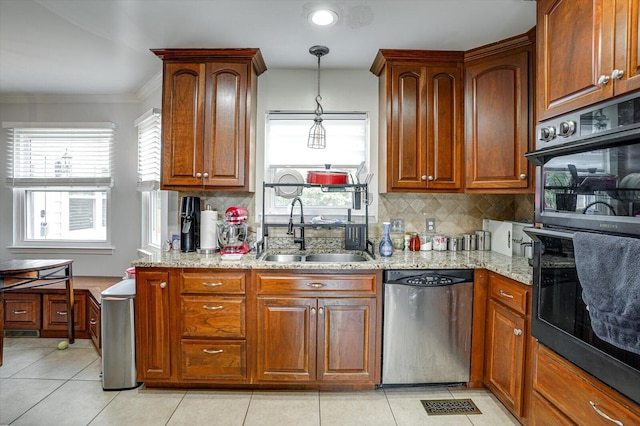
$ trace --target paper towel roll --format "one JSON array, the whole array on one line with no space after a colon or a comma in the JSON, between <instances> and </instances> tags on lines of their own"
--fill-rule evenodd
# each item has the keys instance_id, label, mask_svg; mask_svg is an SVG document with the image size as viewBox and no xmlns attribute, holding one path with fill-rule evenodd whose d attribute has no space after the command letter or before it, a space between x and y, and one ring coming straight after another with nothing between
<instances>
[{"instance_id":1,"label":"paper towel roll","mask_svg":"<svg viewBox=\"0 0 640 426\"><path fill-rule=\"evenodd\" d=\"M200 245L200 249L214 249L214 250L218 248L217 239L217 228L218 212L211 210L205 210L201 212Z\"/></svg>"}]
</instances>

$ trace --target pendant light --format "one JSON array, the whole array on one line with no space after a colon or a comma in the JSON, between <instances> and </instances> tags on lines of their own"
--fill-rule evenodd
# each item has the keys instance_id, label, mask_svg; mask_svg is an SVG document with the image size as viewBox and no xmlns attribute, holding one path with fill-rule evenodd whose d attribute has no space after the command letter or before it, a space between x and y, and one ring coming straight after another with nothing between
<instances>
[{"instance_id":1,"label":"pendant light","mask_svg":"<svg viewBox=\"0 0 640 426\"><path fill-rule=\"evenodd\" d=\"M323 118L322 120L323 109L320 103L322 99L320 92L320 61L321 57L329 53L329 48L325 46L316 45L309 48L309 53L317 57L318 66L317 75L317 88L316 105L314 123L309 132L307 147L315 149L322 149L326 148L326 132L324 127L322 124Z\"/></svg>"}]
</instances>

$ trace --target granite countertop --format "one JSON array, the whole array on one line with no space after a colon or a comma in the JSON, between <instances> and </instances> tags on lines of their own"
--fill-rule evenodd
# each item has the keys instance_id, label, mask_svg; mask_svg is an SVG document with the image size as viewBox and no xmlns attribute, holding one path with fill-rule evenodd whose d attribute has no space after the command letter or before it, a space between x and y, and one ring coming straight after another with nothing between
<instances>
[{"instance_id":1,"label":"granite countertop","mask_svg":"<svg viewBox=\"0 0 640 426\"><path fill-rule=\"evenodd\" d=\"M306 262L293 262L287 263L267 261L257 259L254 253L245 254L238 260L223 260L219 254L182 253L177 251L170 251L143 257L132 262L132 266L139 267L213 268L230 269L276 269L291 270L295 269L314 270L332 270L347 269L351 270L394 269L469 269L484 268L528 285L532 285L532 268L525 257L510 257L491 251L429 251L407 252L401 251L388 258L384 258L377 255L375 259L362 262L344 263ZM298 254L305 252L287 252ZM268 250L269 254L276 252Z\"/></svg>"}]
</instances>

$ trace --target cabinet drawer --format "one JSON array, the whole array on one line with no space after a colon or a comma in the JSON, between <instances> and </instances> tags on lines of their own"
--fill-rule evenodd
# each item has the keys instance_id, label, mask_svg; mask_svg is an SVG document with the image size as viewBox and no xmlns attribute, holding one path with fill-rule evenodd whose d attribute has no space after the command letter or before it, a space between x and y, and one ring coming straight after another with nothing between
<instances>
[{"instance_id":1,"label":"cabinet drawer","mask_svg":"<svg viewBox=\"0 0 640 426\"><path fill-rule=\"evenodd\" d=\"M376 274L351 275L329 274L325 275L319 274L282 275L263 273L257 274L257 291L261 294L275 294L287 292L324 292L328 291L345 292L354 292L376 294Z\"/></svg>"},{"instance_id":2,"label":"cabinet drawer","mask_svg":"<svg viewBox=\"0 0 640 426\"><path fill-rule=\"evenodd\" d=\"M527 301L528 289L522 285L512 282L506 278L496 274L490 273L489 297L498 301L522 314L527 314Z\"/></svg>"},{"instance_id":3,"label":"cabinet drawer","mask_svg":"<svg viewBox=\"0 0 640 426\"><path fill-rule=\"evenodd\" d=\"M212 273L198 272L185 272L181 274L182 280L182 293L214 293L237 294L245 294L245 272Z\"/></svg>"},{"instance_id":4,"label":"cabinet drawer","mask_svg":"<svg viewBox=\"0 0 640 426\"><path fill-rule=\"evenodd\" d=\"M37 294L17 294L8 292L4 294L4 329L27 329L31 330L40 328L41 320L40 310L41 296Z\"/></svg>"},{"instance_id":5,"label":"cabinet drawer","mask_svg":"<svg viewBox=\"0 0 640 426\"><path fill-rule=\"evenodd\" d=\"M44 294L43 305L43 330L67 330L67 319L68 311L65 294ZM74 326L76 332L87 331L86 320L86 295L77 293L74 296Z\"/></svg>"},{"instance_id":6,"label":"cabinet drawer","mask_svg":"<svg viewBox=\"0 0 640 426\"><path fill-rule=\"evenodd\" d=\"M573 421L581 425L611 425L612 421L606 420L605 415L626 425L640 425L640 411L632 408L633 404L627 401L621 396L549 350L538 344L534 357L534 376L533 383L534 389Z\"/></svg>"},{"instance_id":7,"label":"cabinet drawer","mask_svg":"<svg viewBox=\"0 0 640 426\"><path fill-rule=\"evenodd\" d=\"M243 341L208 341L200 340L196 341L182 340L181 347L182 362L181 374L183 379L198 380L230 381L239 382L246 381L247 377L246 358L246 343Z\"/></svg>"},{"instance_id":8,"label":"cabinet drawer","mask_svg":"<svg viewBox=\"0 0 640 426\"><path fill-rule=\"evenodd\" d=\"M245 319L246 303L244 298L193 296L182 296L181 301L182 327L182 336L187 337L221 337L230 338L234 337L241 338L245 337L246 324Z\"/></svg>"}]
</instances>

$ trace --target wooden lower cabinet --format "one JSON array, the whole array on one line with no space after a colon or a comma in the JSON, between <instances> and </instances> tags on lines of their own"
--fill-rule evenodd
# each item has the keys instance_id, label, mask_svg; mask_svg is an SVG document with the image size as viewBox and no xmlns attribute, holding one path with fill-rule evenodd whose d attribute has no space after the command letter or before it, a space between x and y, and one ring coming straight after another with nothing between
<instances>
[{"instance_id":1,"label":"wooden lower cabinet","mask_svg":"<svg viewBox=\"0 0 640 426\"><path fill-rule=\"evenodd\" d=\"M588 425L610 425L614 424L633 425L640 425L640 407L539 343L535 343L533 354L533 393L531 418L534 425L561 425L565 424Z\"/></svg>"},{"instance_id":2,"label":"wooden lower cabinet","mask_svg":"<svg viewBox=\"0 0 640 426\"><path fill-rule=\"evenodd\" d=\"M274 274L265 272L256 274L254 279L257 295L257 347L255 383L280 383L313 387L374 387L379 381L379 349L380 323L378 301L376 294L380 279L374 274L348 275L330 274ZM355 290L356 294L345 294Z\"/></svg>"},{"instance_id":3,"label":"wooden lower cabinet","mask_svg":"<svg viewBox=\"0 0 640 426\"><path fill-rule=\"evenodd\" d=\"M3 306L4 316L4 330L39 330L41 327L41 294L25 294L8 292L4 294Z\"/></svg>"},{"instance_id":4,"label":"wooden lower cabinet","mask_svg":"<svg viewBox=\"0 0 640 426\"><path fill-rule=\"evenodd\" d=\"M527 357L529 329L529 287L497 274L489 273L489 283L485 338L485 358L484 383L509 410L520 420L526 417L525 406L525 383L527 375Z\"/></svg>"},{"instance_id":5,"label":"wooden lower cabinet","mask_svg":"<svg viewBox=\"0 0 640 426\"><path fill-rule=\"evenodd\" d=\"M88 327L90 336L93 342L94 346L99 353L101 353L101 307L98 303L93 297L89 297L88 310Z\"/></svg>"},{"instance_id":6,"label":"wooden lower cabinet","mask_svg":"<svg viewBox=\"0 0 640 426\"><path fill-rule=\"evenodd\" d=\"M68 312L66 298L65 294L62 293L58 294L43 294L43 321L41 335L43 337L67 337L67 320ZM89 338L86 316L87 314L87 295L79 292L75 292L74 297L74 325L76 338Z\"/></svg>"},{"instance_id":7,"label":"wooden lower cabinet","mask_svg":"<svg viewBox=\"0 0 640 426\"><path fill-rule=\"evenodd\" d=\"M247 379L246 343L243 339L239 341L229 340L195 340L183 339L181 343L181 355L180 376L183 381L210 381L218 383L226 383L230 382L245 383Z\"/></svg>"}]
</instances>

